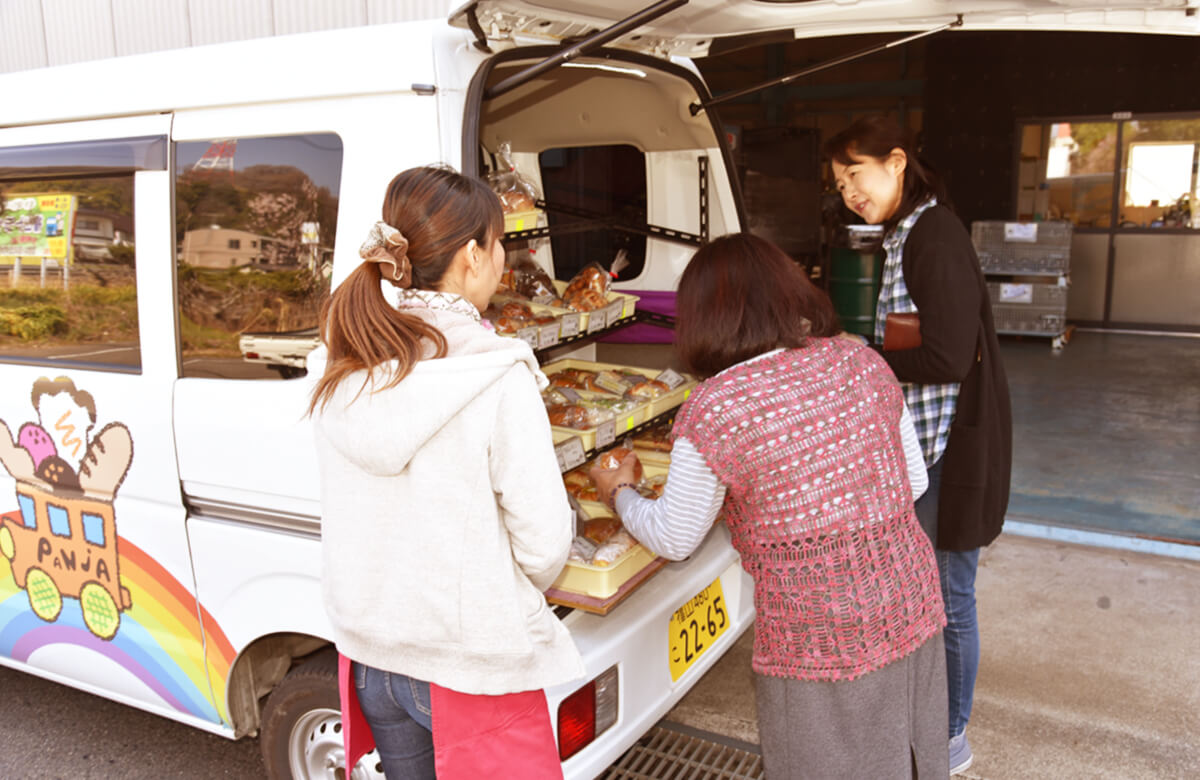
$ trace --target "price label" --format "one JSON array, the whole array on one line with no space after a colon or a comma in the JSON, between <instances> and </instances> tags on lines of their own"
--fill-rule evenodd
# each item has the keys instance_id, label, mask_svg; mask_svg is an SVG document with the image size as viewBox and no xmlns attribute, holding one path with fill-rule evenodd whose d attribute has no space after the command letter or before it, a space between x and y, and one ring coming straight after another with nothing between
<instances>
[{"instance_id":1,"label":"price label","mask_svg":"<svg viewBox=\"0 0 1200 780\"><path fill-rule=\"evenodd\" d=\"M583 464L586 459L585 451L581 439L577 436L573 436L555 445L555 452L560 468L560 472L566 472Z\"/></svg>"},{"instance_id":2,"label":"price label","mask_svg":"<svg viewBox=\"0 0 1200 780\"><path fill-rule=\"evenodd\" d=\"M580 315L577 313L563 314L559 319L560 327L560 337L564 339L577 335L580 331Z\"/></svg>"},{"instance_id":3,"label":"price label","mask_svg":"<svg viewBox=\"0 0 1200 780\"><path fill-rule=\"evenodd\" d=\"M584 525L588 519L588 516L575 496L568 494L567 498L575 516L575 534L578 536L583 534Z\"/></svg>"},{"instance_id":4,"label":"price label","mask_svg":"<svg viewBox=\"0 0 1200 780\"><path fill-rule=\"evenodd\" d=\"M569 402L578 402L581 398L579 394L575 389L571 388L559 387L561 388L554 388L565 397Z\"/></svg>"},{"instance_id":5,"label":"price label","mask_svg":"<svg viewBox=\"0 0 1200 780\"><path fill-rule=\"evenodd\" d=\"M615 441L615 420L610 420L600 424L596 430L596 436L595 445L597 448L607 446L611 444Z\"/></svg>"},{"instance_id":6,"label":"price label","mask_svg":"<svg viewBox=\"0 0 1200 780\"><path fill-rule=\"evenodd\" d=\"M543 326L538 330L537 343L537 348L545 348L550 347L558 343L559 339L559 328L557 323Z\"/></svg>"},{"instance_id":7,"label":"price label","mask_svg":"<svg viewBox=\"0 0 1200 780\"><path fill-rule=\"evenodd\" d=\"M538 328L534 326L523 328L516 330L516 337L526 342L531 348L538 349Z\"/></svg>"},{"instance_id":8,"label":"price label","mask_svg":"<svg viewBox=\"0 0 1200 780\"><path fill-rule=\"evenodd\" d=\"M589 334L605 329L607 326L607 309L601 309L590 312L587 328Z\"/></svg>"},{"instance_id":9,"label":"price label","mask_svg":"<svg viewBox=\"0 0 1200 780\"><path fill-rule=\"evenodd\" d=\"M1005 236L1005 241L1012 242L1035 243L1037 240L1037 233L1038 227L1037 223L1010 223L1004 224Z\"/></svg>"},{"instance_id":10,"label":"price label","mask_svg":"<svg viewBox=\"0 0 1200 780\"><path fill-rule=\"evenodd\" d=\"M622 318L624 302L619 300L606 307L607 316L606 317L606 322L609 327Z\"/></svg>"},{"instance_id":11,"label":"price label","mask_svg":"<svg viewBox=\"0 0 1200 780\"><path fill-rule=\"evenodd\" d=\"M670 389L674 390L687 381L686 377L673 370L668 368L660 373L655 379L662 382L667 385Z\"/></svg>"}]
</instances>

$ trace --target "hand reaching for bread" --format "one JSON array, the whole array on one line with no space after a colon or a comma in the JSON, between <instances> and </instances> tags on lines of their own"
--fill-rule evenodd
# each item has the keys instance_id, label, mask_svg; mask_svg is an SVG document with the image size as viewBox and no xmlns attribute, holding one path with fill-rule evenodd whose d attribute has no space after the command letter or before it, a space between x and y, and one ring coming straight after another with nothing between
<instances>
[{"instance_id":1,"label":"hand reaching for bread","mask_svg":"<svg viewBox=\"0 0 1200 780\"><path fill-rule=\"evenodd\" d=\"M611 494L614 488L623 483L635 485L640 481L642 474L642 465L636 454L631 450L624 448L615 448L608 453L600 457L589 471L589 475L597 486L597 493L602 501L609 502L616 498Z\"/></svg>"}]
</instances>

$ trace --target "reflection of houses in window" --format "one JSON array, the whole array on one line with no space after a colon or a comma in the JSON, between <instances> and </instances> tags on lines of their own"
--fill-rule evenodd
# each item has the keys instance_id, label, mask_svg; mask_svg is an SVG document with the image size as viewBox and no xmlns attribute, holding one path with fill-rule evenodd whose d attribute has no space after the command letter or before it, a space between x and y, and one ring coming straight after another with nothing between
<instances>
[{"instance_id":1,"label":"reflection of houses in window","mask_svg":"<svg viewBox=\"0 0 1200 780\"><path fill-rule=\"evenodd\" d=\"M1046 173L1046 177L1051 179L1071 176L1071 155L1078 150L1079 146L1072 136L1071 123L1058 123L1051 125L1051 134Z\"/></svg>"},{"instance_id":2,"label":"reflection of houses in window","mask_svg":"<svg viewBox=\"0 0 1200 780\"><path fill-rule=\"evenodd\" d=\"M213 268L223 268L267 265L269 261L263 253L271 239L241 230L214 226L188 231L184 234L181 259L184 263L193 266Z\"/></svg>"},{"instance_id":3,"label":"reflection of houses in window","mask_svg":"<svg viewBox=\"0 0 1200 780\"><path fill-rule=\"evenodd\" d=\"M113 259L109 247L132 245L132 217L81 207L76 214L72 236L75 258L81 260L104 261Z\"/></svg>"}]
</instances>

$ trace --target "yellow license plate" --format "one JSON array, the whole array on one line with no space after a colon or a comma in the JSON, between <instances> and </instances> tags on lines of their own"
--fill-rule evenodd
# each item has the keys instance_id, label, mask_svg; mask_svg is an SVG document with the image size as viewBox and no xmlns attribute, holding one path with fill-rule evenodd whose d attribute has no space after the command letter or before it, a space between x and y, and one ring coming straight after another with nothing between
<instances>
[{"instance_id":1,"label":"yellow license plate","mask_svg":"<svg viewBox=\"0 0 1200 780\"><path fill-rule=\"evenodd\" d=\"M675 611L669 622L669 663L672 680L676 681L709 649L728 627L730 620L719 577Z\"/></svg>"}]
</instances>

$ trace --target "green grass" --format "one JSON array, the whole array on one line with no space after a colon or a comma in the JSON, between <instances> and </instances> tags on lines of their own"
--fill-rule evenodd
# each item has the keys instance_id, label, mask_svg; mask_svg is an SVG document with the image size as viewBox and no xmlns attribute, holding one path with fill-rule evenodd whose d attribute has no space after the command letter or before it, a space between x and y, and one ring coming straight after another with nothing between
<instances>
[{"instance_id":1,"label":"green grass","mask_svg":"<svg viewBox=\"0 0 1200 780\"><path fill-rule=\"evenodd\" d=\"M77 283L67 291L49 288L30 288L0 289L0 343L48 344L136 340L137 336L137 322L136 292L133 284L103 287Z\"/></svg>"}]
</instances>

